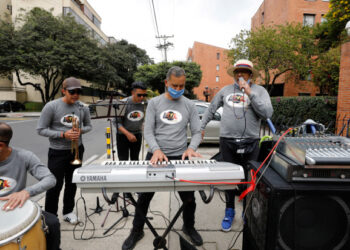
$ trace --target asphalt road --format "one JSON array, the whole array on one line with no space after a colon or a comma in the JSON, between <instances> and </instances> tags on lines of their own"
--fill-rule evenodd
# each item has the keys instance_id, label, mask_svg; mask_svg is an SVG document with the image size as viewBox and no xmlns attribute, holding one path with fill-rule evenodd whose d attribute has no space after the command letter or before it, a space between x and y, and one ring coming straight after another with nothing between
<instances>
[{"instance_id":1,"label":"asphalt road","mask_svg":"<svg viewBox=\"0 0 350 250\"><path fill-rule=\"evenodd\" d=\"M23 148L31 151L36 154L43 163L47 165L47 156L49 145L48 137L44 137L37 134L36 129L38 118L35 118L0 118L0 122L6 122L12 127L14 134L10 144L10 146ZM88 133L83 135L83 142L85 149L83 164L88 161L98 158L106 153L106 136L105 138L106 127L110 126L110 123L105 119L99 119L97 120L92 120L93 129ZM32 176L28 175L28 180L27 185L31 185L35 181ZM114 127L112 132L115 132Z\"/></svg>"}]
</instances>

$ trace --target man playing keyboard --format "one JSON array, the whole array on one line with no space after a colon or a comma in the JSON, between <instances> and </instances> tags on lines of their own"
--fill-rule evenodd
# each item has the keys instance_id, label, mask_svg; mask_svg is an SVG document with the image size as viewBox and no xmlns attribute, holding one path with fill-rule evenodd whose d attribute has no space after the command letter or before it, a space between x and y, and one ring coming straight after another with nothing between
<instances>
[{"instance_id":1,"label":"man playing keyboard","mask_svg":"<svg viewBox=\"0 0 350 250\"><path fill-rule=\"evenodd\" d=\"M150 161L153 165L163 161L185 159L195 157L200 157L199 153L195 152L201 140L200 123L199 117L194 103L182 95L185 89L185 83L186 79L185 72L181 67L173 66L167 73L165 82L166 92L163 94L150 100L146 111L145 128L145 139L149 146L149 151L145 159ZM154 195L154 192L140 194L137 202L135 215L133 223L133 227L130 234L123 244L122 249L125 250L133 249L137 242L143 238L144 234L143 230L145 222L144 217L147 213L149 205ZM198 246L203 244L202 238L194 227L195 221L195 213L196 207L194 191L184 191L179 193L181 199L184 203L183 218L184 223L183 228L183 232L188 235L193 243ZM187 148L187 127L189 123L192 139ZM143 215L137 212L142 211Z\"/></svg>"}]
</instances>

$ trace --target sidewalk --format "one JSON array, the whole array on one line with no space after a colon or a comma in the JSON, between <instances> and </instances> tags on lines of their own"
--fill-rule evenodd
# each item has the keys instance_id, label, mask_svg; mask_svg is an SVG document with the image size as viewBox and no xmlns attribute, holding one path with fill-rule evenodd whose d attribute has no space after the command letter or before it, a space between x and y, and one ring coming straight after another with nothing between
<instances>
[{"instance_id":1,"label":"sidewalk","mask_svg":"<svg viewBox=\"0 0 350 250\"><path fill-rule=\"evenodd\" d=\"M0 117L19 118L22 117L40 117L41 112L9 112L7 113L0 113Z\"/></svg>"},{"instance_id":2,"label":"sidewalk","mask_svg":"<svg viewBox=\"0 0 350 250\"><path fill-rule=\"evenodd\" d=\"M123 242L129 234L132 224L133 217L131 216L124 218L108 233L109 237L104 237L103 233L120 218L122 217L122 212L114 212L109 214L104 227L100 227L107 213L108 206L100 193L96 194L83 194L86 204L86 210L88 215L92 214L96 204L96 197L99 197L100 204L105 210L100 215L96 214L92 215L86 225L85 231L82 237L84 226L76 226L75 238L88 238L93 236L97 238L86 240L75 240L73 234L74 226L64 222L60 213L62 210L62 198L59 204L59 218L61 222L61 246L62 250L78 250L82 249L86 250L121 249ZM224 194L215 193L213 200L208 204L204 204L197 191L195 194L197 206L196 213L196 228L202 236L204 242L203 246L196 248L206 250L223 250L229 248L238 235L242 227L242 220L241 216L242 210L242 204L236 200L236 215L234 224L231 232L221 232L221 223L224 213L225 205L223 201ZM151 223L160 235L166 230L166 220L161 215L168 219L172 219L180 206L181 200L176 192L157 192L151 203L148 215L152 217ZM177 233L171 231L166 238L168 250L181 250L178 233L189 241L189 238L182 233L182 216L180 216L173 228ZM145 225L145 237L136 244L135 250L145 250L154 249L153 244L154 237L150 230ZM198 150L202 155L204 159L208 159L219 151L216 147L205 147ZM82 199L78 200L80 196L80 191L79 189L76 196L78 213L81 220L85 221L85 208ZM242 235L241 233L236 244L232 249L241 249ZM126 207L130 214L134 214L134 208L130 205ZM40 205L44 206L44 197L39 202ZM119 199L119 206L123 205L121 199ZM112 210L116 210L115 205ZM136 200L136 195L133 196Z\"/></svg>"}]
</instances>

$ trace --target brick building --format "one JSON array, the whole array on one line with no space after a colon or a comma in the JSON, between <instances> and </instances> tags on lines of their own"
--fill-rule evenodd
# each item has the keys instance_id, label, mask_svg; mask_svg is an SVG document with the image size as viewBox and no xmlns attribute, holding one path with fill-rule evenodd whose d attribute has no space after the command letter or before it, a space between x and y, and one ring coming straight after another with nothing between
<instances>
[{"instance_id":1,"label":"brick building","mask_svg":"<svg viewBox=\"0 0 350 250\"><path fill-rule=\"evenodd\" d=\"M223 87L233 82L233 78L227 74L227 69L229 65L229 61L227 57L227 49L222 48L198 42L194 42L193 47L188 49L187 60L191 62L195 62L200 65L203 74L201 82L199 87L195 88L194 92L199 100L206 100L205 92L208 96L208 101L211 101L217 92Z\"/></svg>"},{"instance_id":2,"label":"brick building","mask_svg":"<svg viewBox=\"0 0 350 250\"><path fill-rule=\"evenodd\" d=\"M263 2L251 20L251 29L254 30L262 26L279 25L289 23L303 23L303 25L311 25L324 21L323 16L328 12L329 6L329 0L264 0ZM283 96L295 96L302 95L307 96L309 95L314 96L318 94L319 90L310 80L312 76L308 76L307 79L301 79L297 80L297 78L287 74L285 74L278 78L276 83L283 87Z\"/></svg>"},{"instance_id":3,"label":"brick building","mask_svg":"<svg viewBox=\"0 0 350 250\"><path fill-rule=\"evenodd\" d=\"M342 45L341 52L340 70L339 81L338 95L337 112L338 121L337 128L338 133L346 121L350 118L350 59L349 61L350 55L350 41L349 41ZM345 130L343 134L349 133Z\"/></svg>"}]
</instances>

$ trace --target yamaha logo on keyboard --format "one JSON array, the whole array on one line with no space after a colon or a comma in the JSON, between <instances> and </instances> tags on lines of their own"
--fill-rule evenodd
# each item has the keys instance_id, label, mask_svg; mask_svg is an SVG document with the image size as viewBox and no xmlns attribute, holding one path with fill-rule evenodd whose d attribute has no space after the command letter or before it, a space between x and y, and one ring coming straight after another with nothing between
<instances>
[{"instance_id":1,"label":"yamaha logo on keyboard","mask_svg":"<svg viewBox=\"0 0 350 250\"><path fill-rule=\"evenodd\" d=\"M80 179L81 182L103 182L107 181L107 179L105 175L104 176L100 175L98 176L81 176Z\"/></svg>"}]
</instances>

